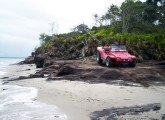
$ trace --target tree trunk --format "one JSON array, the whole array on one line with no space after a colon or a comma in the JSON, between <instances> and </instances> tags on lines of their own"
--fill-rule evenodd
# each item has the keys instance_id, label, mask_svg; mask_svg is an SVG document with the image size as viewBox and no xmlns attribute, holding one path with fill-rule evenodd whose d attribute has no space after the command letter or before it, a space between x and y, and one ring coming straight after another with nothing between
<instances>
[{"instance_id":1,"label":"tree trunk","mask_svg":"<svg viewBox=\"0 0 165 120\"><path fill-rule=\"evenodd\" d=\"M125 14L123 12L122 17L122 34L126 33L125 32Z\"/></svg>"}]
</instances>

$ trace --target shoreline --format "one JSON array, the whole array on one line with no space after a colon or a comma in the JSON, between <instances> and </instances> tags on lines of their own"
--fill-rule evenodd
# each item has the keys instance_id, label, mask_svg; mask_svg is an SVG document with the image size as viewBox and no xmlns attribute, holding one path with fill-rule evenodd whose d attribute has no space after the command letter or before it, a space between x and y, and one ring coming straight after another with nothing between
<instances>
[{"instance_id":1,"label":"shoreline","mask_svg":"<svg viewBox=\"0 0 165 120\"><path fill-rule=\"evenodd\" d=\"M153 112L147 112L148 117L160 119L163 113L165 113L165 101L164 103L165 95L165 87L163 86L152 86L147 88L141 87L121 86L117 86L105 84L104 83L90 84L85 82L79 81L60 80L58 81L46 81L46 78L33 78L29 79L19 80L14 81L10 81L7 85L16 85L24 87L33 87L38 89L38 92L37 101L57 106L58 108L68 116L69 120L90 120L90 114L96 111L100 111L104 109L107 109L115 107L126 107L139 105L144 105L154 103L159 103L161 104L161 108L158 113L154 112L157 116L153 115ZM4 77L15 78L20 76L27 76L39 70L40 69L36 69L34 65L12 65L8 70L8 76L4 74Z\"/></svg>"},{"instance_id":2,"label":"shoreline","mask_svg":"<svg viewBox=\"0 0 165 120\"><path fill-rule=\"evenodd\" d=\"M7 119L5 120L12 119L18 120L23 119L29 119L29 118L33 120L39 119L42 120L48 119L53 120L67 120L67 115L65 114L55 105L50 104L47 102L38 101L37 99L38 95L38 88L30 86L23 85L19 85L16 83L13 82L18 82L18 81L13 79L20 77L20 75L29 76L30 74L34 74L35 72L39 70L40 69L36 69L34 64L26 65L12 64L10 65L4 69L5 73L4 75L0 76L0 83L1 81L0 88L0 96L1 100L0 105L0 119ZM12 109L11 107L12 105Z\"/></svg>"}]
</instances>

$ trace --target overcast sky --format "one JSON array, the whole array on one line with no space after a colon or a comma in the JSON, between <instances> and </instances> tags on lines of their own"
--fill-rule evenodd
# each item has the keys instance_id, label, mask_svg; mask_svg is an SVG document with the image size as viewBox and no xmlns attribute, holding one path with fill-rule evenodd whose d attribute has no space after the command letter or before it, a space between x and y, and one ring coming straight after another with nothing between
<instances>
[{"instance_id":1,"label":"overcast sky","mask_svg":"<svg viewBox=\"0 0 165 120\"><path fill-rule=\"evenodd\" d=\"M105 13L107 9L111 4L115 4L119 6L124 0L118 1L120 0L0 0L0 57L25 57L29 56L34 49L35 47L39 45L39 34L42 33L46 33L50 34L50 27L49 23L50 23L54 22L57 29L56 33L62 33L69 32L73 27L78 25L84 22L86 25L90 26L94 25L94 21L92 15L96 13L100 14L101 15Z\"/></svg>"}]
</instances>

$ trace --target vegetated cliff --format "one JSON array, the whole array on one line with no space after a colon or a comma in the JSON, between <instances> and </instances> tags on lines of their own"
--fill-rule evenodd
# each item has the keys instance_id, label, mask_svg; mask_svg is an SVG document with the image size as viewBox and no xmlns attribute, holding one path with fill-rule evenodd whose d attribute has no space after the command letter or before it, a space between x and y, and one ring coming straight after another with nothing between
<instances>
[{"instance_id":1,"label":"vegetated cliff","mask_svg":"<svg viewBox=\"0 0 165 120\"><path fill-rule=\"evenodd\" d=\"M108 46L114 44L119 44L126 45L129 52L137 57L137 62L141 62L144 60L148 60L153 59L160 60L165 59L165 35L163 34L154 34L156 33L150 34L130 34L126 33L124 34L114 33L110 28L106 27L98 30L92 30L82 35L70 37L71 38L67 38L67 34L63 35L65 34L56 35L56 37L54 37L54 40L51 40L47 43L41 47L37 48L35 52L35 56L42 56L47 58L60 59L76 59L78 58L92 56L96 54L97 46L107 45Z\"/></svg>"}]
</instances>

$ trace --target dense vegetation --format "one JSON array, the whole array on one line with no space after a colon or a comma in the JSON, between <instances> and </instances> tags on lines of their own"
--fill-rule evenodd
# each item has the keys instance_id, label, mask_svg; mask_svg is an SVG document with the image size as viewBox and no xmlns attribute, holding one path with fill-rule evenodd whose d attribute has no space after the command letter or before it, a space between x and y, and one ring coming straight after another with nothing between
<instances>
[{"instance_id":1,"label":"dense vegetation","mask_svg":"<svg viewBox=\"0 0 165 120\"><path fill-rule=\"evenodd\" d=\"M121 44L125 44L130 52L138 57L138 60L141 61L144 59L165 59L165 4L165 0L148 0L144 2L133 0L125 0L120 7L113 5L110 6L105 14L101 16L99 16L96 14L93 16L95 20L95 26L90 29L86 24L81 24L75 27L72 32L64 34L56 34L48 35L44 33L40 34L41 46L36 50L36 54L45 53L50 52L54 48L61 47L67 50L73 48L77 55L73 57L80 56L80 50L83 50L84 54L83 56L90 56L96 54L96 47L100 45ZM46 54L51 57L55 57L57 54ZM58 54L61 55L63 54Z\"/></svg>"}]
</instances>

